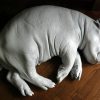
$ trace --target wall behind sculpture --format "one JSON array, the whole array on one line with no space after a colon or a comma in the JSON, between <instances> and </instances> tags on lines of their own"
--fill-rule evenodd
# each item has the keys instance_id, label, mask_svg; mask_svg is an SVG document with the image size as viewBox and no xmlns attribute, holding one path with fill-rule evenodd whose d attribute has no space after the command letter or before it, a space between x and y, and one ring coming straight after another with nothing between
<instances>
[{"instance_id":1,"label":"wall behind sculpture","mask_svg":"<svg viewBox=\"0 0 100 100\"><path fill-rule=\"evenodd\" d=\"M0 0L0 29L2 29L6 22L14 16L19 12L25 8L33 6L42 5L48 4L49 5L56 5L70 8L80 10L92 10L94 6L94 3L96 7L97 4L94 2L97 2L97 0Z\"/></svg>"},{"instance_id":2,"label":"wall behind sculpture","mask_svg":"<svg viewBox=\"0 0 100 100\"><path fill-rule=\"evenodd\" d=\"M93 9L95 10L99 10L100 12L100 0L95 0L94 6Z\"/></svg>"}]
</instances>

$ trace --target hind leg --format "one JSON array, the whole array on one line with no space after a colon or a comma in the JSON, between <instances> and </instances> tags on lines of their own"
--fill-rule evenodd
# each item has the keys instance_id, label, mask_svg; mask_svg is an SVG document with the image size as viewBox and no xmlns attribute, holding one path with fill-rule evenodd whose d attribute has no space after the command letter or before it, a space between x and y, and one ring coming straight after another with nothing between
<instances>
[{"instance_id":1,"label":"hind leg","mask_svg":"<svg viewBox=\"0 0 100 100\"><path fill-rule=\"evenodd\" d=\"M27 83L20 77L18 73L14 72L8 72L7 79L11 84L18 88L22 95L24 96L29 95L27 96L32 96L33 94L33 93Z\"/></svg>"},{"instance_id":2,"label":"hind leg","mask_svg":"<svg viewBox=\"0 0 100 100\"><path fill-rule=\"evenodd\" d=\"M55 85L55 83L51 81L51 80L40 75L36 72L36 60L31 56L33 55L27 54L26 56L25 54L26 60L27 63L25 69L26 67L25 74L27 74L22 76L23 78L36 86L37 86L45 90L48 90L48 88L53 88Z\"/></svg>"}]
</instances>

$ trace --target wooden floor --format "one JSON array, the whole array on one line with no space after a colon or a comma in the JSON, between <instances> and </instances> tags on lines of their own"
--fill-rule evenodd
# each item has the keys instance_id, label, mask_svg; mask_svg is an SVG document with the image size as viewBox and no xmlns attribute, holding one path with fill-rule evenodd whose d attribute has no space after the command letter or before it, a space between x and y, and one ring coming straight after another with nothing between
<instances>
[{"instance_id":1,"label":"wooden floor","mask_svg":"<svg viewBox=\"0 0 100 100\"><path fill-rule=\"evenodd\" d=\"M92 65L85 63L83 65L83 72L82 77L80 81L76 80L71 80L69 76L59 84L57 84L55 88L49 89L48 91L44 91L38 88L37 88L30 84L30 86L34 92L35 94L34 96L30 97L22 97L18 90L9 83L7 81L5 77L6 77L7 72L8 71L4 70L0 73L0 100L100 100L100 65ZM58 67L60 63L60 59L58 58L53 58L52 60L42 64L41 66L38 66L37 71L38 69L38 73L53 80L54 82L58 82L56 80L56 75Z\"/></svg>"},{"instance_id":2,"label":"wooden floor","mask_svg":"<svg viewBox=\"0 0 100 100\"><path fill-rule=\"evenodd\" d=\"M71 80L69 76L59 84L57 84L55 88L49 89L48 91L44 91L39 88L37 88L34 86L30 84L31 89L32 89L35 94L31 97L25 97L21 96L21 95L18 90L14 87L6 80L6 76L7 72L6 70L1 71L0 76L0 100L100 100L100 65L91 65L87 63L87 62L83 60L83 72L82 77L80 81L76 80ZM40 65L37 69L38 73L53 80L53 81L57 83L56 76L57 70L61 62L59 58L53 58L53 59L47 62ZM92 17L96 18L98 15L100 18L100 11L99 13L93 12L91 12L86 14L92 15Z\"/></svg>"}]
</instances>

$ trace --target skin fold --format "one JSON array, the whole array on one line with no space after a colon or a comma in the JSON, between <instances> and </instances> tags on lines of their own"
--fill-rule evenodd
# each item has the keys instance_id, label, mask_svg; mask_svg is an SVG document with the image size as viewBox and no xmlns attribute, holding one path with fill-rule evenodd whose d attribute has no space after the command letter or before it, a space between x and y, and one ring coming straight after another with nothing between
<instances>
[{"instance_id":1,"label":"skin fold","mask_svg":"<svg viewBox=\"0 0 100 100\"><path fill-rule=\"evenodd\" d=\"M48 6L41 6L27 9L23 11L16 16L10 21L9 22L1 32L0 37L0 60L3 67L4 68L9 70L7 77L7 80L12 84L17 87L23 96L27 95L31 96L34 94L28 85L24 80L26 80L34 85L35 85L45 90L49 90L47 89L55 87L55 83L51 80L44 77L38 74L36 70L36 65L46 61L54 56L60 56L62 60L62 65L60 65L58 70L57 77L58 81L60 82L70 73L72 78L78 79L80 80L82 72L82 65L81 58L78 52L78 49L82 50L88 62L93 64L98 63L100 62L100 44L99 46L100 40L100 27L99 20L96 21L80 12L73 10L61 7L53 6Z\"/></svg>"}]
</instances>

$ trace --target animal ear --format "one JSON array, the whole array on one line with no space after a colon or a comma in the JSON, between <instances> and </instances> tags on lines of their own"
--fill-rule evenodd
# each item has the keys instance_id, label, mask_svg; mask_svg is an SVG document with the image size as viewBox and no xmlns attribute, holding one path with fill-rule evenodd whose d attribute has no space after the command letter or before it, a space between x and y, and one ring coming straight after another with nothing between
<instances>
[{"instance_id":1,"label":"animal ear","mask_svg":"<svg viewBox=\"0 0 100 100\"><path fill-rule=\"evenodd\" d=\"M94 21L94 22L97 27L100 28L100 18Z\"/></svg>"}]
</instances>

